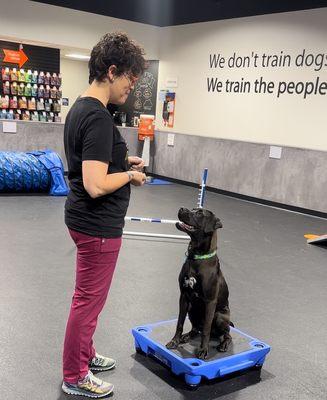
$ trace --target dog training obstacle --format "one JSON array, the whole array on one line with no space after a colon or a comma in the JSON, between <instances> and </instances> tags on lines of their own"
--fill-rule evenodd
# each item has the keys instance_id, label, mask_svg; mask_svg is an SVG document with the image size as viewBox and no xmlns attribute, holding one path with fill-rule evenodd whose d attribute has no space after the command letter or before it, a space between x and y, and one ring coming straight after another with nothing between
<instances>
[{"instance_id":1,"label":"dog training obstacle","mask_svg":"<svg viewBox=\"0 0 327 400\"><path fill-rule=\"evenodd\" d=\"M200 346L200 337L196 338L185 344L180 345L176 350L168 350L165 345L173 336L175 332L177 319L169 321L166 321L135 327L132 332L134 338L136 351L145 355L150 356L164 364L176 375L183 377L188 385L193 386L199 385L203 377L210 380L217 378L236 372L252 368L261 368L270 349L269 345L236 329L231 327L230 333L233 340L227 352L223 353L216 350L219 341L210 340L209 345L209 353L207 359L203 360L197 359L195 355L195 350ZM189 320L185 321L184 331L187 332L191 326Z\"/></svg>"},{"instance_id":2,"label":"dog training obstacle","mask_svg":"<svg viewBox=\"0 0 327 400\"><path fill-rule=\"evenodd\" d=\"M43 192L47 192L51 195L56 196L62 196L67 195L68 189L64 177L64 171L62 162L58 154L50 150L26 152L0 152L0 193L20 193Z\"/></svg>"},{"instance_id":3,"label":"dog training obstacle","mask_svg":"<svg viewBox=\"0 0 327 400\"><path fill-rule=\"evenodd\" d=\"M123 234L129 236L133 236L154 237L161 238L174 239L189 240L189 236L183 235L164 234L158 233L137 232L131 231L124 231ZM156 218L136 217L132 217L126 216L124 221L133 222L142 222L151 223L168 224L172 224L174 225L179 221L175 220ZM208 173L207 167L203 172L198 198L197 207L203 208L204 203L205 191Z\"/></svg>"},{"instance_id":4,"label":"dog training obstacle","mask_svg":"<svg viewBox=\"0 0 327 400\"><path fill-rule=\"evenodd\" d=\"M124 231L124 235L138 236L147 237L159 238L176 239L189 240L189 237L184 235L163 234L157 233L150 233L140 232L128 231Z\"/></svg>"},{"instance_id":5,"label":"dog training obstacle","mask_svg":"<svg viewBox=\"0 0 327 400\"><path fill-rule=\"evenodd\" d=\"M124 231L124 235L138 236L149 237L165 238L170 239L176 239L189 240L189 237L185 235L163 234L157 233L135 232L133 231ZM155 223L170 224L174 224L174 225L179 221L175 220L162 219L154 218L132 217L125 217L125 221L136 222L146 222Z\"/></svg>"},{"instance_id":6,"label":"dog training obstacle","mask_svg":"<svg viewBox=\"0 0 327 400\"><path fill-rule=\"evenodd\" d=\"M200 189L198 200L198 206L199 208L203 208L204 202L205 191L207 179L208 171L208 169L206 168L203 173Z\"/></svg>"},{"instance_id":7,"label":"dog training obstacle","mask_svg":"<svg viewBox=\"0 0 327 400\"><path fill-rule=\"evenodd\" d=\"M145 222L158 223L171 224L175 224L179 221L177 220L162 219L152 218L134 217L125 217L125 221Z\"/></svg>"}]
</instances>

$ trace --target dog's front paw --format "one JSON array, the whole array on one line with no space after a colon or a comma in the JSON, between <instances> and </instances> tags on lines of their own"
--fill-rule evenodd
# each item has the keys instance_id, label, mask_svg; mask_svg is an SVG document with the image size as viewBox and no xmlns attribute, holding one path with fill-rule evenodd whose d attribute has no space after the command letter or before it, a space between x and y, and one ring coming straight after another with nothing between
<instances>
[{"instance_id":1,"label":"dog's front paw","mask_svg":"<svg viewBox=\"0 0 327 400\"><path fill-rule=\"evenodd\" d=\"M218 353L219 352L226 352L229 346L229 343L225 342L223 342L217 346Z\"/></svg>"},{"instance_id":2,"label":"dog's front paw","mask_svg":"<svg viewBox=\"0 0 327 400\"><path fill-rule=\"evenodd\" d=\"M226 335L222 341L217 347L217 350L220 352L225 352L228 350L230 343L231 345L232 339L230 335Z\"/></svg>"},{"instance_id":3,"label":"dog's front paw","mask_svg":"<svg viewBox=\"0 0 327 400\"><path fill-rule=\"evenodd\" d=\"M176 349L178 346L180 342L178 339L173 338L171 341L166 344L166 348L171 349Z\"/></svg>"},{"instance_id":4,"label":"dog's front paw","mask_svg":"<svg viewBox=\"0 0 327 400\"><path fill-rule=\"evenodd\" d=\"M181 336L180 343L184 344L189 342L191 340L192 336L190 332L185 334L184 334Z\"/></svg>"},{"instance_id":5,"label":"dog's front paw","mask_svg":"<svg viewBox=\"0 0 327 400\"><path fill-rule=\"evenodd\" d=\"M196 352L196 357L199 359L203 359L203 360L207 357L208 353L208 347L204 348L199 348Z\"/></svg>"}]
</instances>

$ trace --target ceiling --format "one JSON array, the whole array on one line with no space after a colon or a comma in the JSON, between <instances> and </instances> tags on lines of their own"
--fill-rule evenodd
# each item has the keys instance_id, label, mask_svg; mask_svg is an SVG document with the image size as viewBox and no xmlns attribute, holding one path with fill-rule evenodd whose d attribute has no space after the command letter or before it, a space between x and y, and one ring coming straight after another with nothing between
<instances>
[{"instance_id":1,"label":"ceiling","mask_svg":"<svg viewBox=\"0 0 327 400\"><path fill-rule=\"evenodd\" d=\"M162 27L176 25L235 18L291 11L310 9L323 7L327 7L327 0L199 0L94 0L90 1L72 0L32 0L39 2L107 16L138 22Z\"/></svg>"}]
</instances>

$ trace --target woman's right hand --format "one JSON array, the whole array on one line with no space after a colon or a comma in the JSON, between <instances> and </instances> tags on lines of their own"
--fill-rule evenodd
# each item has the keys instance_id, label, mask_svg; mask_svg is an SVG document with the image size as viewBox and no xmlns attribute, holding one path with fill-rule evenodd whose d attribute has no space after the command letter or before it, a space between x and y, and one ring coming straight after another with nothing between
<instances>
[{"instance_id":1,"label":"woman's right hand","mask_svg":"<svg viewBox=\"0 0 327 400\"><path fill-rule=\"evenodd\" d=\"M146 175L144 173L136 171L132 171L133 177L130 183L134 185L135 186L141 186L145 183L146 179Z\"/></svg>"}]
</instances>

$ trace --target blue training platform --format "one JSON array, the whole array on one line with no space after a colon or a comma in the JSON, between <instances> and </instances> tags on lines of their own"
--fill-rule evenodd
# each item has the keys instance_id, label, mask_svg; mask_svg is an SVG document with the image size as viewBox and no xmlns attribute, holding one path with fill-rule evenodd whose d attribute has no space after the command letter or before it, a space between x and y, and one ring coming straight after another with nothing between
<instances>
[{"instance_id":1,"label":"blue training platform","mask_svg":"<svg viewBox=\"0 0 327 400\"><path fill-rule=\"evenodd\" d=\"M231 326L231 334L233 341L226 353L217 352L216 348L219 341L210 339L209 348L209 353L206 360L200 360L195 357L195 349L199 347L200 341L200 337L196 338L185 344L180 345L176 350L168 350L165 346L171 339L175 332L177 320L171 320L135 327L132 331L135 341L135 346L137 351L153 357L166 365L176 375L183 376L187 384L193 386L200 384L202 377L206 378L210 380L224 376L234 372L256 367L260 368L263 364L266 356L270 350L270 346L257 339L250 336ZM190 323L187 319L184 326L184 332L188 332L191 327Z\"/></svg>"}]
</instances>

